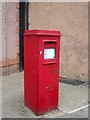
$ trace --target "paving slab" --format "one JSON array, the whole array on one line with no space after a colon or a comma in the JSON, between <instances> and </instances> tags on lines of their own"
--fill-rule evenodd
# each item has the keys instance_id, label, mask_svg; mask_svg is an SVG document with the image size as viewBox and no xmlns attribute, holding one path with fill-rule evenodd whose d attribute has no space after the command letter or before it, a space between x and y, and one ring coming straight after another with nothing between
<instances>
[{"instance_id":1,"label":"paving slab","mask_svg":"<svg viewBox=\"0 0 90 120\"><path fill-rule=\"evenodd\" d=\"M59 99L59 104L60 108L59 109L66 113L70 112L71 111L80 107L82 107L88 104L88 87L86 87L82 85L75 86L67 84L65 84L61 83L59 88L60 90L59 89L60 93L59 96L60 101Z\"/></svg>"},{"instance_id":2,"label":"paving slab","mask_svg":"<svg viewBox=\"0 0 90 120\"><path fill-rule=\"evenodd\" d=\"M0 75L0 120L2 117L2 77Z\"/></svg>"},{"instance_id":3,"label":"paving slab","mask_svg":"<svg viewBox=\"0 0 90 120\"><path fill-rule=\"evenodd\" d=\"M81 110L80 110L70 114L67 114L63 116L63 115L59 117L62 118L88 118L89 117L88 114L88 108L86 108Z\"/></svg>"},{"instance_id":4,"label":"paving slab","mask_svg":"<svg viewBox=\"0 0 90 120\"><path fill-rule=\"evenodd\" d=\"M24 92L24 77L23 72L19 72L7 76L3 76L2 83L2 96L3 100L2 105L2 114L3 118L54 118L59 117L77 108L82 107L87 104L88 104L88 87L82 85L76 86L71 85L62 83L59 82L59 109L43 114L39 116L34 115L34 113L24 105L24 98L23 100Z\"/></svg>"}]
</instances>

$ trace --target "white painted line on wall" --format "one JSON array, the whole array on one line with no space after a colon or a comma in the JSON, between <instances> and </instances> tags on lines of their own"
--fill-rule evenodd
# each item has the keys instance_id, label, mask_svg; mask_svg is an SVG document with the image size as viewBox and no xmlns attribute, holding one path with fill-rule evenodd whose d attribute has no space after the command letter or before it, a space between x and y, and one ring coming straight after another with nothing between
<instances>
[{"instance_id":1,"label":"white painted line on wall","mask_svg":"<svg viewBox=\"0 0 90 120\"><path fill-rule=\"evenodd\" d=\"M70 112L67 113L70 114L78 111L86 108L90 106L89 104L87 105L82 107L74 110Z\"/></svg>"}]
</instances>

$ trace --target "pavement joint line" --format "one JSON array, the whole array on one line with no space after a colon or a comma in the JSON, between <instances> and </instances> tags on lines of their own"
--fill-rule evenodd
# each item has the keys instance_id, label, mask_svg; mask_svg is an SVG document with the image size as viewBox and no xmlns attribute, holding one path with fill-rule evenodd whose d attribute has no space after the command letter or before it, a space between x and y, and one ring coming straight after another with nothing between
<instances>
[{"instance_id":1,"label":"pavement joint line","mask_svg":"<svg viewBox=\"0 0 90 120\"><path fill-rule=\"evenodd\" d=\"M61 112L62 112L66 114L68 112L63 111L62 109L58 109L60 113Z\"/></svg>"},{"instance_id":2,"label":"pavement joint line","mask_svg":"<svg viewBox=\"0 0 90 120\"><path fill-rule=\"evenodd\" d=\"M50 118L51 118L60 116L60 112L64 113L62 114L68 114L65 112L60 110L59 112L54 114L50 116L47 117ZM61 114L61 116L62 116L62 115Z\"/></svg>"},{"instance_id":3,"label":"pavement joint line","mask_svg":"<svg viewBox=\"0 0 90 120\"><path fill-rule=\"evenodd\" d=\"M66 112L62 110L63 111L59 111L64 113L67 114L67 112Z\"/></svg>"},{"instance_id":4,"label":"pavement joint line","mask_svg":"<svg viewBox=\"0 0 90 120\"><path fill-rule=\"evenodd\" d=\"M69 114L73 113L86 108L90 106L89 104L87 105L86 105L82 107L81 107L69 112L67 113Z\"/></svg>"}]
</instances>

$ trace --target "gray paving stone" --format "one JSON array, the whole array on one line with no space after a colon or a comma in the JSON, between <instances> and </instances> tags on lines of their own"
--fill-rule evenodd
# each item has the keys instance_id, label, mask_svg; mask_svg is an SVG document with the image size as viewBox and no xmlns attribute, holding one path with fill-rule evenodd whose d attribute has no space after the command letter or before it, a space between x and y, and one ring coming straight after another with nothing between
<instances>
[{"instance_id":1,"label":"gray paving stone","mask_svg":"<svg viewBox=\"0 0 90 120\"><path fill-rule=\"evenodd\" d=\"M59 83L59 110L54 111L46 113L43 115L37 116L32 113L30 109L29 109L25 106L24 105L24 98L23 100L24 93L23 95L24 89L24 76L22 71L22 73L18 72L20 73L15 73L7 76L3 76L2 89L3 87L2 92L3 90L2 96L3 100L2 105L3 118L55 118L59 116L59 117L77 108L82 107L87 104L88 104L88 87L80 85L78 86L68 85L70 84Z\"/></svg>"}]
</instances>

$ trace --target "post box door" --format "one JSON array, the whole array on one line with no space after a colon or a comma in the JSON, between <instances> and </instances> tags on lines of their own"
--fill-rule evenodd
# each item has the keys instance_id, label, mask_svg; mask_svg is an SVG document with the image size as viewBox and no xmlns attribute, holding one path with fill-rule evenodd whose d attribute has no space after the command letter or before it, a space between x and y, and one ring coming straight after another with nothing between
<instances>
[{"instance_id":1,"label":"post box door","mask_svg":"<svg viewBox=\"0 0 90 120\"><path fill-rule=\"evenodd\" d=\"M38 104L39 108L39 112L45 111L50 109L57 108L58 106L58 85L59 69L59 48L60 42L58 37L45 37L44 35L44 38L40 37L39 39L39 43L38 58L39 63L38 66L39 69L38 70L39 74L38 75L39 82L38 80L39 91L38 89L39 93L38 96L39 100Z\"/></svg>"}]
</instances>

